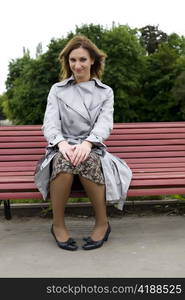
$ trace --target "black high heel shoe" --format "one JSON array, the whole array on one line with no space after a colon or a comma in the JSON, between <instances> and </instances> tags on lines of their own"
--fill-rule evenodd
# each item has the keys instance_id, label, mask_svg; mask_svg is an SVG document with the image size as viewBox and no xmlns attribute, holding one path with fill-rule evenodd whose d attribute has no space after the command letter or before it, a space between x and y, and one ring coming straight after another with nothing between
<instances>
[{"instance_id":1,"label":"black high heel shoe","mask_svg":"<svg viewBox=\"0 0 185 300\"><path fill-rule=\"evenodd\" d=\"M51 227L51 232L56 242L59 247L66 250L70 250L72 251L77 250L78 246L77 247L76 242L73 238L69 238L66 242L62 242L58 240L57 239L54 232L53 227L53 223Z\"/></svg>"},{"instance_id":2,"label":"black high heel shoe","mask_svg":"<svg viewBox=\"0 0 185 300\"><path fill-rule=\"evenodd\" d=\"M91 237L83 238L86 242L82 247L84 250L90 250L98 248L102 246L104 242L108 240L109 235L111 231L111 227L108 221L108 227L104 236L102 240L94 241L94 239L93 241Z\"/></svg>"}]
</instances>

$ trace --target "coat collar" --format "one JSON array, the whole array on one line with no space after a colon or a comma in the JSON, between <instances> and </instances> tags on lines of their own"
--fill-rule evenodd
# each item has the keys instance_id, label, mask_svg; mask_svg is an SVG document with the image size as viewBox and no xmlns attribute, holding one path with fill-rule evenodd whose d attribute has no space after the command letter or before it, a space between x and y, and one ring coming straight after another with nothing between
<instances>
[{"instance_id":1,"label":"coat collar","mask_svg":"<svg viewBox=\"0 0 185 300\"><path fill-rule=\"evenodd\" d=\"M72 76L60 82L56 83L56 86L65 86L70 82L74 81L74 77Z\"/></svg>"},{"instance_id":2,"label":"coat collar","mask_svg":"<svg viewBox=\"0 0 185 300\"><path fill-rule=\"evenodd\" d=\"M67 83L74 82L75 80L73 75L68 78L62 81L57 83L56 85L59 86L65 86L69 84ZM100 87L105 88L106 90L107 86L101 82L98 78L94 77L91 79L94 80L97 86L98 85Z\"/></svg>"}]
</instances>

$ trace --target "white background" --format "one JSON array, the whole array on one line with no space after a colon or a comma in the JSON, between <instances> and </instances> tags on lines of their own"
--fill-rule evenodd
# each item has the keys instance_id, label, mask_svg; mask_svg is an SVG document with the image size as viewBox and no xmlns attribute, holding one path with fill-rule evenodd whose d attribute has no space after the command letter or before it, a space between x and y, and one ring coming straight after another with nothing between
<instances>
[{"instance_id":1,"label":"white background","mask_svg":"<svg viewBox=\"0 0 185 300\"><path fill-rule=\"evenodd\" d=\"M0 95L5 91L5 87L4 83L6 79L8 70L8 62L22 56L24 47L29 49L32 57L35 57L36 47L42 41L44 53L47 49L47 46L50 42L51 38L60 38L69 32L75 30L75 25L81 26L83 24L99 24L109 28L111 27L113 20L117 26L119 24L123 25L127 24L132 28L150 25L159 25L159 29L169 34L174 32L180 35L185 35L185 0L113 0L115 1L107 0L52 0L0 0L0 37L1 41L0 46Z\"/></svg>"}]
</instances>

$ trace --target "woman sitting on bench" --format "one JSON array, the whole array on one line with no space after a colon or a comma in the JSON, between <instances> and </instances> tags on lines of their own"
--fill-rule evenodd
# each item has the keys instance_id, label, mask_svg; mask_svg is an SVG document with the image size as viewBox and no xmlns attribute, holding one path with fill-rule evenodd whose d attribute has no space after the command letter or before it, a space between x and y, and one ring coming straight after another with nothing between
<instances>
[{"instance_id":1,"label":"woman sitting on bench","mask_svg":"<svg viewBox=\"0 0 185 300\"><path fill-rule=\"evenodd\" d=\"M106 202L118 203L118 208L122 210L131 179L132 173L130 169L124 161L114 156L107 151L103 141L108 138L113 127L113 93L112 88L102 83L100 80L104 67L104 63L106 55L95 46L90 40L85 37L80 35L75 37L70 40L60 54L60 61L62 65L62 81L54 84L49 92L47 105L44 118L43 131L48 143L49 154L41 165L40 170L37 174L36 183L41 193L50 193L53 215L53 223L51 227L51 231L59 247L68 250L76 250L78 247L76 241L72 238L65 224L64 215L65 207L69 197L74 177L77 174L93 206L95 214L95 223L94 228L89 237L84 238L85 244L82 246L84 250L89 250L101 247L108 238L111 230L106 211ZM48 177L46 170L51 170ZM48 190L46 191L46 181Z\"/></svg>"}]
</instances>

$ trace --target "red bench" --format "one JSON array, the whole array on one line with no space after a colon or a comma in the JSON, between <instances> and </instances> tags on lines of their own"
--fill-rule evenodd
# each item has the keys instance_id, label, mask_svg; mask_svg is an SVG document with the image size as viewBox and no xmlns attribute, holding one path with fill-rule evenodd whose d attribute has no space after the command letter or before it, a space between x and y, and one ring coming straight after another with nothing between
<instances>
[{"instance_id":1,"label":"red bench","mask_svg":"<svg viewBox=\"0 0 185 300\"><path fill-rule=\"evenodd\" d=\"M185 194L185 122L149 122L145 123L116 123L109 138L105 143L108 147L108 151L121 158L124 158L133 171L133 178L128 192L128 196L141 196L162 195ZM4 126L0 127L0 201L4 203L5 215L7 219L11 219L10 204L10 199L28 199L32 198L43 199L36 187L34 181L34 171L37 162L44 153L46 142L43 136L40 125L32 125L20 126ZM84 197L85 193L80 186L74 186L70 197Z\"/></svg>"}]
</instances>

